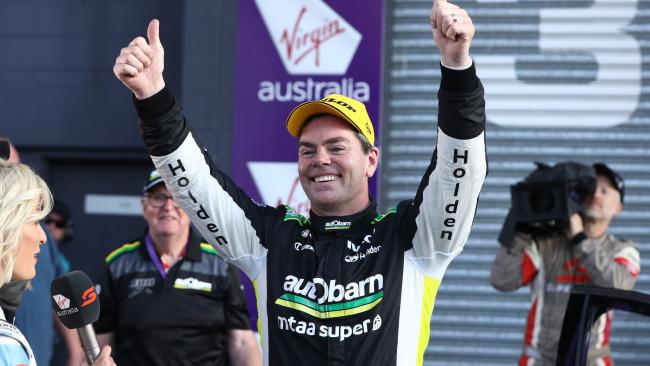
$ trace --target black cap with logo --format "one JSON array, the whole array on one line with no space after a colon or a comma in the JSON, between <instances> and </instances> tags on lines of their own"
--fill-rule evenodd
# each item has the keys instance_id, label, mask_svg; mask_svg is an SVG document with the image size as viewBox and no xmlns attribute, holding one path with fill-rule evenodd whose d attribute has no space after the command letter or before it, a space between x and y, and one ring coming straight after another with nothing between
<instances>
[{"instance_id":1,"label":"black cap with logo","mask_svg":"<svg viewBox=\"0 0 650 366\"><path fill-rule=\"evenodd\" d=\"M620 175L606 165L606 164L598 162L598 163L592 164L597 175L601 175L607 177L611 182L613 186L620 194L621 203L625 202L624 201L624 192L625 188L623 179Z\"/></svg>"},{"instance_id":2,"label":"black cap with logo","mask_svg":"<svg viewBox=\"0 0 650 366\"><path fill-rule=\"evenodd\" d=\"M164 184L164 182L158 171L155 169L148 174L142 189L142 192L145 193L151 190L151 189L159 184Z\"/></svg>"}]
</instances>

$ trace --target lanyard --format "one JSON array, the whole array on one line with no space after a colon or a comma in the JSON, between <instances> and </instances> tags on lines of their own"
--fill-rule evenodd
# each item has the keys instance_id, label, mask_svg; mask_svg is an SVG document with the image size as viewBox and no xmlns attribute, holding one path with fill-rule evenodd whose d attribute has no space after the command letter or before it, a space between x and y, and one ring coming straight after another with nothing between
<instances>
[{"instance_id":1,"label":"lanyard","mask_svg":"<svg viewBox=\"0 0 650 366\"><path fill-rule=\"evenodd\" d=\"M165 271L159 256L154 246L150 233L148 232L145 237L145 245L147 249L149 255L156 268L164 280L166 278L166 271Z\"/></svg>"}]
</instances>

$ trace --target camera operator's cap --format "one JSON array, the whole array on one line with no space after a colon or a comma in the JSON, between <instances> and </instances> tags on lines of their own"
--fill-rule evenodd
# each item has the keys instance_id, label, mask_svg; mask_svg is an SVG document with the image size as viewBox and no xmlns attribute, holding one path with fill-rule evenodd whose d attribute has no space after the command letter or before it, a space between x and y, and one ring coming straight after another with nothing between
<instances>
[{"instance_id":1,"label":"camera operator's cap","mask_svg":"<svg viewBox=\"0 0 650 366\"><path fill-rule=\"evenodd\" d=\"M148 175L142 190L143 194L144 193L148 192L149 190L159 184L164 184L164 182L158 171L154 168Z\"/></svg>"},{"instance_id":2,"label":"camera operator's cap","mask_svg":"<svg viewBox=\"0 0 650 366\"><path fill-rule=\"evenodd\" d=\"M318 114L328 114L336 116L351 124L357 130L367 139L370 144L374 146L375 138L373 126L365 107L363 103L351 98L338 94L330 94L320 100L306 102L299 105L291 111L287 119L287 129L291 135L298 138L305 123L311 117Z\"/></svg>"},{"instance_id":3,"label":"camera operator's cap","mask_svg":"<svg viewBox=\"0 0 650 366\"><path fill-rule=\"evenodd\" d=\"M593 166L597 175L602 175L608 178L611 182L614 188L620 193L621 203L623 202L624 198L624 180L620 175L603 163L594 163Z\"/></svg>"}]
</instances>

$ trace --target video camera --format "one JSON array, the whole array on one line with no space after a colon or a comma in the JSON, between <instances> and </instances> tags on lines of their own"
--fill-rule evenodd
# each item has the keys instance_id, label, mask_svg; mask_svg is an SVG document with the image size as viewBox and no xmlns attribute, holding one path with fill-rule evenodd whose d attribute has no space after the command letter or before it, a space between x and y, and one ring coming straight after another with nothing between
<instances>
[{"instance_id":1,"label":"video camera","mask_svg":"<svg viewBox=\"0 0 650 366\"><path fill-rule=\"evenodd\" d=\"M594 193L596 185L596 175L593 167L575 162L564 162L551 166L547 164L536 162L536 169L529 174L523 181L511 186L511 195L512 205L499 237L499 241L506 246L513 238L515 230L531 233L545 233L564 230L565 224L571 215L581 211L583 198Z\"/></svg>"}]
</instances>

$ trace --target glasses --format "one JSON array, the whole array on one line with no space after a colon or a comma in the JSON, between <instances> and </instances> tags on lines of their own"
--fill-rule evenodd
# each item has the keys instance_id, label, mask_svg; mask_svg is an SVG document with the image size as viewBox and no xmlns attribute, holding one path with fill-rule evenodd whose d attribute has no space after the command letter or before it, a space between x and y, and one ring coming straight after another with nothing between
<instances>
[{"instance_id":1,"label":"glasses","mask_svg":"<svg viewBox=\"0 0 650 366\"><path fill-rule=\"evenodd\" d=\"M64 229L66 226L66 222L49 218L46 218L45 221L46 226L51 224L60 229Z\"/></svg>"},{"instance_id":2,"label":"glasses","mask_svg":"<svg viewBox=\"0 0 650 366\"><path fill-rule=\"evenodd\" d=\"M156 193L154 194L146 194L145 197L146 197L148 202L152 207L159 208L164 207L167 201L167 200L171 200L174 207L179 207L175 202L172 196L167 195L160 193Z\"/></svg>"}]
</instances>

